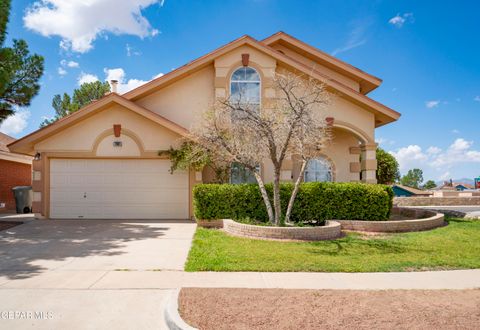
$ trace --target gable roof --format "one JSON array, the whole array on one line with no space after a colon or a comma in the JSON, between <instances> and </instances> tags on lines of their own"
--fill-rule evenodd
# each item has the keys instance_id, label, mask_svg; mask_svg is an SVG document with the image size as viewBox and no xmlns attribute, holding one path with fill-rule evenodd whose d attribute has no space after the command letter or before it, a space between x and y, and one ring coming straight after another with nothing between
<instances>
[{"instance_id":1,"label":"gable roof","mask_svg":"<svg viewBox=\"0 0 480 330\"><path fill-rule=\"evenodd\" d=\"M20 163L31 164L32 160L31 156L27 156L10 152L9 147L8 149L7 145L15 141L16 139L5 134L0 132L0 159L3 160L11 161Z\"/></svg>"},{"instance_id":2,"label":"gable roof","mask_svg":"<svg viewBox=\"0 0 480 330\"><path fill-rule=\"evenodd\" d=\"M9 150L7 146L9 144L16 140L16 139L5 134L0 132L0 151L9 152Z\"/></svg>"},{"instance_id":3,"label":"gable roof","mask_svg":"<svg viewBox=\"0 0 480 330\"><path fill-rule=\"evenodd\" d=\"M20 153L29 154L33 153L33 144L39 141L49 137L70 126L101 111L114 104L120 105L144 117L153 121L184 137L189 132L185 128L169 120L164 117L128 100L122 96L115 93L109 93L109 94L91 103L77 111L67 116L20 139L8 144L9 149Z\"/></svg>"},{"instance_id":4,"label":"gable roof","mask_svg":"<svg viewBox=\"0 0 480 330\"><path fill-rule=\"evenodd\" d=\"M378 127L394 121L401 117L399 113L355 90L295 60L266 45L265 43L260 42L247 35L241 37L191 62L128 92L122 95L127 99L134 101L150 94L180 79L213 63L215 59L243 45L247 45L268 55L269 55L289 68L310 76L324 83L329 90L345 98L367 110L375 114L376 118L375 126ZM351 69L352 72L356 70ZM341 61L335 60L340 63Z\"/></svg>"},{"instance_id":5,"label":"gable roof","mask_svg":"<svg viewBox=\"0 0 480 330\"><path fill-rule=\"evenodd\" d=\"M414 195L432 195L432 193L428 191L425 191L421 190L411 187L403 185L397 184L392 185L395 186L405 191L407 191L413 194Z\"/></svg>"},{"instance_id":6,"label":"gable roof","mask_svg":"<svg viewBox=\"0 0 480 330\"><path fill-rule=\"evenodd\" d=\"M378 87L382 83L381 79L365 72L343 61L308 44L282 31L280 31L270 36L260 42L270 47L276 44L283 45L310 59L323 65L328 68L333 69L354 80L360 83L360 91L362 94L366 94Z\"/></svg>"}]
</instances>

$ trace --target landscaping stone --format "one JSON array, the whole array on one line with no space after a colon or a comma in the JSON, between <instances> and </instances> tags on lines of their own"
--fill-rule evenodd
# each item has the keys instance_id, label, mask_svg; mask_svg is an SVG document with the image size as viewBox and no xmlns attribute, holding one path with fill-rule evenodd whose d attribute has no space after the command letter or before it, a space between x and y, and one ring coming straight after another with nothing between
<instances>
[{"instance_id":1,"label":"landscaping stone","mask_svg":"<svg viewBox=\"0 0 480 330\"><path fill-rule=\"evenodd\" d=\"M254 238L266 239L289 240L303 240L310 241L335 239L341 236L341 227L339 223L335 221L326 221L325 226L305 227L283 227L263 226L259 226L239 223L225 218L223 221L223 227L226 232L232 235Z\"/></svg>"},{"instance_id":2,"label":"landscaping stone","mask_svg":"<svg viewBox=\"0 0 480 330\"><path fill-rule=\"evenodd\" d=\"M404 216L410 217L413 219L401 220L375 221L353 220L334 220L341 224L343 230L363 231L370 232L409 232L427 230L443 226L445 223L444 218L444 214L424 209L398 208L393 207L392 212L394 214L400 214Z\"/></svg>"}]
</instances>

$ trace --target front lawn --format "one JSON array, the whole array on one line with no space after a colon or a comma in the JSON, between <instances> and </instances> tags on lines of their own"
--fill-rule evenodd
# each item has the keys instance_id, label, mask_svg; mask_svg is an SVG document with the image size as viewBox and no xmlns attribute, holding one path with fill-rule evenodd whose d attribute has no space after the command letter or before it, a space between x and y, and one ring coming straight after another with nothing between
<instances>
[{"instance_id":1,"label":"front lawn","mask_svg":"<svg viewBox=\"0 0 480 330\"><path fill-rule=\"evenodd\" d=\"M184 269L188 271L262 271L275 272L298 271L321 272L384 272L403 271L480 268L480 221L457 219L449 219L449 225L429 231L375 236L367 236L356 233L349 233L343 238L332 241L306 242L285 242L249 239L230 236L219 230L198 228Z\"/></svg>"}]
</instances>

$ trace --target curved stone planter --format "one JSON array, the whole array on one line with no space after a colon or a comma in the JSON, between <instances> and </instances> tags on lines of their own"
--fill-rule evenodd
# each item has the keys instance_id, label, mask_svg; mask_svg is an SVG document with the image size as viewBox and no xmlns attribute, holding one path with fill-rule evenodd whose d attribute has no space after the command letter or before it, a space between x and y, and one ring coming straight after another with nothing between
<instances>
[{"instance_id":1,"label":"curved stone planter","mask_svg":"<svg viewBox=\"0 0 480 330\"><path fill-rule=\"evenodd\" d=\"M283 227L261 226L252 225L239 223L229 219L223 219L223 225L224 231L232 235L252 238L284 240L303 240L310 241L335 239L341 236L341 225L335 221L327 221L325 226L309 227Z\"/></svg>"},{"instance_id":2,"label":"curved stone planter","mask_svg":"<svg viewBox=\"0 0 480 330\"><path fill-rule=\"evenodd\" d=\"M392 209L392 214L399 214L413 218L414 219L402 220L374 221L354 220L334 220L341 224L342 229L347 230L373 232L384 232L388 233L397 232L410 232L428 230L443 226L445 223L444 218L444 214L428 210L405 208L400 208L396 207Z\"/></svg>"}]
</instances>

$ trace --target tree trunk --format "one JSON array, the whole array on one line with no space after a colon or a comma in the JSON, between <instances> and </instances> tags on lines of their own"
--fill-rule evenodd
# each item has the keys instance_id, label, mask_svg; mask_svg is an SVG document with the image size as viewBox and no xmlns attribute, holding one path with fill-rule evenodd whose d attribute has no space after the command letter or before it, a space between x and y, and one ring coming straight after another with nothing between
<instances>
[{"instance_id":1,"label":"tree trunk","mask_svg":"<svg viewBox=\"0 0 480 330\"><path fill-rule=\"evenodd\" d=\"M298 192L300 184L302 181L303 176L308 162L307 160L302 160L302 162L300 172L294 186L294 188L290 197L285 217L285 222L286 224L290 224L290 218L293 207L294 202Z\"/></svg>"},{"instance_id":2,"label":"tree trunk","mask_svg":"<svg viewBox=\"0 0 480 330\"><path fill-rule=\"evenodd\" d=\"M280 167L274 169L273 193L274 209L274 214L275 224L276 226L280 225L281 214L281 210L280 189Z\"/></svg>"},{"instance_id":3,"label":"tree trunk","mask_svg":"<svg viewBox=\"0 0 480 330\"><path fill-rule=\"evenodd\" d=\"M267 211L270 223L274 224L275 219L274 216L271 203L266 190L265 185L260 175L260 174L255 171L253 171L253 173L256 179L260 189L262 197L264 201Z\"/></svg>"}]
</instances>

